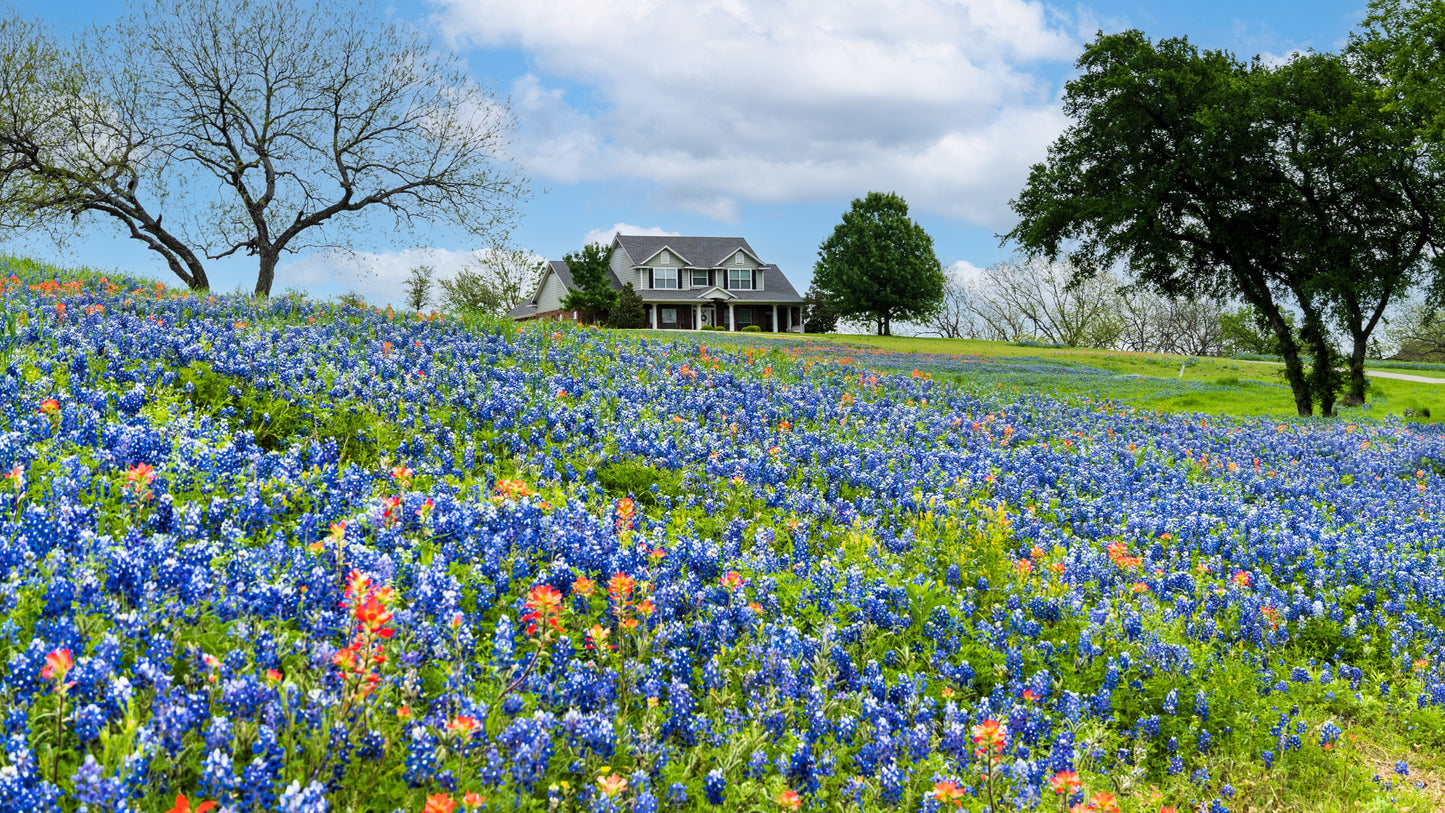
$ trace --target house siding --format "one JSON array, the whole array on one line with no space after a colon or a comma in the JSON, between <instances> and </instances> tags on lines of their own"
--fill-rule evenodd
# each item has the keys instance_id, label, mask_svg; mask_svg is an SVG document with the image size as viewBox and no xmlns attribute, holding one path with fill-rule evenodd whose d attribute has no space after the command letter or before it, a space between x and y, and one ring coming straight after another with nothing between
<instances>
[{"instance_id":1,"label":"house siding","mask_svg":"<svg viewBox=\"0 0 1445 813\"><path fill-rule=\"evenodd\" d=\"M558 276L549 270L546 277L539 291L537 299L537 311L544 312L558 310L562 308L561 300L567 293Z\"/></svg>"},{"instance_id":2,"label":"house siding","mask_svg":"<svg viewBox=\"0 0 1445 813\"><path fill-rule=\"evenodd\" d=\"M610 256L610 269L616 278L624 281L628 280L627 273L632 266L632 261L625 249L619 244L614 243Z\"/></svg>"},{"instance_id":3,"label":"house siding","mask_svg":"<svg viewBox=\"0 0 1445 813\"><path fill-rule=\"evenodd\" d=\"M754 259L745 252L734 252L733 254L729 254L723 261L722 268L742 268L755 269L760 266ZM736 264L736 254L742 253L743 259L742 264Z\"/></svg>"}]
</instances>

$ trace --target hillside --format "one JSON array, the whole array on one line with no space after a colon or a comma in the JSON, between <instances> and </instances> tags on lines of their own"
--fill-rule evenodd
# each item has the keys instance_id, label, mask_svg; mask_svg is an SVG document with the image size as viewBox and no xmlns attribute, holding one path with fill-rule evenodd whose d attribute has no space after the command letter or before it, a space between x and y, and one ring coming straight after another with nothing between
<instances>
[{"instance_id":1,"label":"hillside","mask_svg":"<svg viewBox=\"0 0 1445 813\"><path fill-rule=\"evenodd\" d=\"M171 810L179 794L240 810L597 811L1020 809L1298 811L1440 809L1445 723L1445 584L1440 575L1445 435L1392 417L1326 421L1168 413L1118 396L1115 370L1028 355L1009 361L727 342L714 335L654 337L553 325L468 324L303 300L207 296L10 260L3 288L0 538L0 694L7 711L0 810Z\"/></svg>"}]
</instances>

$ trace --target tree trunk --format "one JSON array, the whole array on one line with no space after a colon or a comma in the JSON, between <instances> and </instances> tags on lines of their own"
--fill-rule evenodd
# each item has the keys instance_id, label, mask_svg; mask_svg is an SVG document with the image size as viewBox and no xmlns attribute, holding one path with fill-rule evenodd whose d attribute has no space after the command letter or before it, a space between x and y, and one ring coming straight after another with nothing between
<instances>
[{"instance_id":1,"label":"tree trunk","mask_svg":"<svg viewBox=\"0 0 1445 813\"><path fill-rule=\"evenodd\" d=\"M269 297L273 286L276 267L279 261L279 252L269 251L258 252L259 262L259 268L257 280L254 292L256 296Z\"/></svg>"},{"instance_id":2,"label":"tree trunk","mask_svg":"<svg viewBox=\"0 0 1445 813\"><path fill-rule=\"evenodd\" d=\"M1334 405L1339 386L1339 376L1335 368L1336 356L1334 349L1330 346L1328 334L1318 313L1306 309L1305 316L1305 323L1302 333L1314 356L1309 378L1310 386L1313 394L1318 400L1321 416L1332 418L1335 414Z\"/></svg>"},{"instance_id":3,"label":"tree trunk","mask_svg":"<svg viewBox=\"0 0 1445 813\"><path fill-rule=\"evenodd\" d=\"M1357 404L1364 404L1368 383L1364 370L1364 363L1367 351L1368 335L1357 333L1352 337L1352 348L1349 363L1349 391L1350 401Z\"/></svg>"},{"instance_id":4,"label":"tree trunk","mask_svg":"<svg viewBox=\"0 0 1445 813\"><path fill-rule=\"evenodd\" d=\"M1291 388L1297 408L1297 414L1302 417L1310 417L1313 413L1313 401L1310 384L1306 379L1298 348L1288 324L1278 310L1271 306L1265 313L1267 321L1279 340L1280 353L1285 364L1285 377Z\"/></svg>"}]
</instances>

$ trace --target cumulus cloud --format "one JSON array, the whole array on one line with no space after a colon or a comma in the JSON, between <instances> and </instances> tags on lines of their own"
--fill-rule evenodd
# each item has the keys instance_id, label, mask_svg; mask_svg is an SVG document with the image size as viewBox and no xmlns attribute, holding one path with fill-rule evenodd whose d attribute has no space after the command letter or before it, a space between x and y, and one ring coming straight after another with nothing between
<instances>
[{"instance_id":1,"label":"cumulus cloud","mask_svg":"<svg viewBox=\"0 0 1445 813\"><path fill-rule=\"evenodd\" d=\"M583 239L583 245L594 243L609 244L615 234L643 236L679 236L679 232L666 230L659 227L642 227L620 222L610 227L590 230Z\"/></svg>"},{"instance_id":2,"label":"cumulus cloud","mask_svg":"<svg viewBox=\"0 0 1445 813\"><path fill-rule=\"evenodd\" d=\"M427 265L433 269L433 280L449 279L462 269L479 267L494 249L489 248L467 251L430 247L421 247L388 252L320 252L303 256L279 265L277 272L278 288L295 288L309 291L321 296L331 296L351 292L361 295L367 302L375 304L400 303L404 297L404 283L413 268ZM535 260L542 261L541 255L534 255ZM434 285L434 296L440 290Z\"/></svg>"},{"instance_id":3,"label":"cumulus cloud","mask_svg":"<svg viewBox=\"0 0 1445 813\"><path fill-rule=\"evenodd\" d=\"M919 207L990 225L1001 223L1007 197L1021 186L1027 170L1064 126L1052 83L1039 77L1038 67L1066 63L1079 52L1081 19L1065 17L1034 0L897 0L882 7L873 0L558 0L544 4L497 0L439 0L438 25L456 43L524 49L536 69L513 84L512 100L525 129L519 148L531 174L560 182L642 179L654 183L662 202L721 221L737 220L740 202L805 202L860 195L873 188L897 191Z\"/></svg>"}]
</instances>

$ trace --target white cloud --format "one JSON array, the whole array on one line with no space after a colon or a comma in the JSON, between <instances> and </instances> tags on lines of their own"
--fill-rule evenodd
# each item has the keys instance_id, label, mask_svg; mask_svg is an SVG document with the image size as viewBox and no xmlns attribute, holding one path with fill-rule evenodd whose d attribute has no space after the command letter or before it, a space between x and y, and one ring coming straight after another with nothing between
<instances>
[{"instance_id":1,"label":"white cloud","mask_svg":"<svg viewBox=\"0 0 1445 813\"><path fill-rule=\"evenodd\" d=\"M945 269L945 273L951 278L958 278L967 283L974 283L981 279L985 269L966 260L957 260Z\"/></svg>"},{"instance_id":2,"label":"white cloud","mask_svg":"<svg viewBox=\"0 0 1445 813\"><path fill-rule=\"evenodd\" d=\"M615 234L643 236L678 236L679 232L665 230L659 227L642 227L620 222L608 228L593 229L587 233L583 240L583 245L594 243L609 244Z\"/></svg>"},{"instance_id":3,"label":"white cloud","mask_svg":"<svg viewBox=\"0 0 1445 813\"><path fill-rule=\"evenodd\" d=\"M557 0L543 4L510 0L441 0L437 21L453 42L524 49L536 70L514 83L512 99L524 127L518 147L530 174L564 183L615 178L652 181L664 203L726 222L738 218L739 202L799 202L860 195L871 189L897 190L915 206L990 225L1001 224L1007 200L1064 125L1053 86L1033 72L1041 65L1065 63L1078 54L1083 17L1065 18L1036 0L719 0ZM564 83L584 89L586 113L558 87Z\"/></svg>"},{"instance_id":4,"label":"white cloud","mask_svg":"<svg viewBox=\"0 0 1445 813\"><path fill-rule=\"evenodd\" d=\"M413 268L426 265L434 268L433 280L449 279L462 269L478 266L494 248L465 251L427 247L387 252L323 252L306 255L280 265L277 270L278 292L288 288L296 288L325 297L350 292L356 293L372 304L398 304L404 299L404 283ZM433 295L439 292L434 283ZM536 260L545 259L538 255L533 255Z\"/></svg>"}]
</instances>

